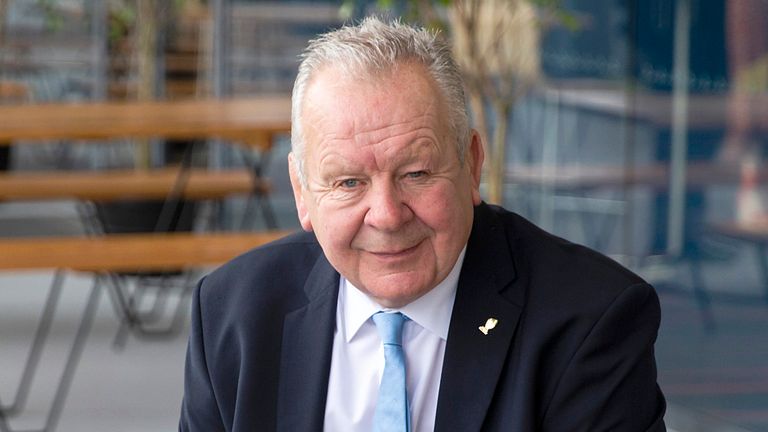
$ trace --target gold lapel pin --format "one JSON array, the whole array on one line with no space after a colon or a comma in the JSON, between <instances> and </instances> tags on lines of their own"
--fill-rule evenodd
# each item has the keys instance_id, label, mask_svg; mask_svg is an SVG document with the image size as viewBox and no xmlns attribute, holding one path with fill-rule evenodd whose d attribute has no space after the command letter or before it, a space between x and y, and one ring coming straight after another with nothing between
<instances>
[{"instance_id":1,"label":"gold lapel pin","mask_svg":"<svg viewBox=\"0 0 768 432\"><path fill-rule=\"evenodd\" d=\"M498 320L494 318L488 318L485 324L481 326L478 327L481 332L485 335L488 335L489 331L496 327Z\"/></svg>"}]
</instances>

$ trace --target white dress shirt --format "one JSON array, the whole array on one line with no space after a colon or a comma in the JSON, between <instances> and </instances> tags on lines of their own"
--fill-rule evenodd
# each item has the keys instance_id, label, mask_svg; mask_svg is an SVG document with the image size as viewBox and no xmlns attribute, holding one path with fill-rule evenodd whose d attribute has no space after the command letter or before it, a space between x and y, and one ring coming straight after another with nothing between
<instances>
[{"instance_id":1,"label":"white dress shirt","mask_svg":"<svg viewBox=\"0 0 768 432\"><path fill-rule=\"evenodd\" d=\"M371 316L376 312L389 309L382 307L356 288L342 276L340 282L332 356L325 414L324 432L367 432L371 430L384 363L383 345ZM413 432L425 432L434 430L438 393L447 338L458 280L466 249L465 247L449 275L436 287L410 304L396 310L411 318L403 326L403 346L406 358L407 388L411 412Z\"/></svg>"}]
</instances>

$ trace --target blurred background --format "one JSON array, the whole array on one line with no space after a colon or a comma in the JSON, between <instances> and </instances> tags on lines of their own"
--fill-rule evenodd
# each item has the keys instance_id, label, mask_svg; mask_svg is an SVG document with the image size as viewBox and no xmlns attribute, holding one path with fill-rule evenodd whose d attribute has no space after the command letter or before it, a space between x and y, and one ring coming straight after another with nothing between
<instances>
[{"instance_id":1,"label":"blurred background","mask_svg":"<svg viewBox=\"0 0 768 432\"><path fill-rule=\"evenodd\" d=\"M158 269L141 261L105 264L83 245L63 247L56 238L99 239L117 233L172 232L198 235L272 233L298 229L287 174L289 97L301 50L314 35L375 12L441 29L450 39L465 76L473 120L488 146L482 190L486 201L499 203L558 235L604 252L652 282L660 294L663 318L657 344L659 382L669 402L667 425L675 431L768 431L768 211L765 152L768 147L768 0L364 0L306 1L177 0L0 0L0 430L117 431L175 431L181 397L189 286L222 256L201 263L194 256ZM140 254L151 262L168 251L147 243ZM190 192L201 183L222 185L215 191Z\"/></svg>"}]
</instances>

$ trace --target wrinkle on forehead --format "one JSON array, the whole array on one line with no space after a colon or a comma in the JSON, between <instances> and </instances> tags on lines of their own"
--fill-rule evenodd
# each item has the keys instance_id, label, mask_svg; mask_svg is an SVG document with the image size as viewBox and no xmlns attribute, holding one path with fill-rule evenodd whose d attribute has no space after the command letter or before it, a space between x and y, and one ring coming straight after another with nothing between
<instances>
[{"instance_id":1,"label":"wrinkle on forehead","mask_svg":"<svg viewBox=\"0 0 768 432\"><path fill-rule=\"evenodd\" d=\"M421 140L430 141L438 152L442 144L450 141L450 129L447 124L446 109L440 105L441 97L430 77L416 68L400 68L399 73L376 77L369 81L354 80L349 77L337 77L332 69L316 75L307 92L303 110L305 127L306 151L313 154L315 163L322 164L334 155L340 156L351 149L371 150L368 162L380 167L395 160L392 153L409 151L406 144ZM366 157L360 155L358 162L363 162ZM320 166L313 166L311 170L317 170ZM345 153L352 158L356 155Z\"/></svg>"},{"instance_id":2,"label":"wrinkle on forehead","mask_svg":"<svg viewBox=\"0 0 768 432\"><path fill-rule=\"evenodd\" d=\"M362 144L380 141L387 137L405 134L412 130L424 128L432 128L435 122L430 120L432 118L438 119L438 116L429 113L398 122L378 127L376 126L365 126L370 121L360 121L359 118L355 118L344 127L337 130L330 130L320 127L314 127L315 124L319 125L328 124L322 118L330 118L331 116L323 116L317 121L312 122L310 129L314 131L320 142L336 140L354 140Z\"/></svg>"},{"instance_id":3,"label":"wrinkle on forehead","mask_svg":"<svg viewBox=\"0 0 768 432\"><path fill-rule=\"evenodd\" d=\"M313 130L318 137L332 134L335 139L351 139L357 137L367 137L376 133L387 134L393 129L419 123L433 127L440 125L444 117L440 107L431 95L422 95L414 94L412 98L399 99L392 95L395 89L369 91L373 88L367 84L359 86L369 97L362 100L354 94L355 88L350 89L340 85L318 90L318 96L307 101L304 112L306 128ZM347 92L353 93L339 97L333 97L334 90L338 90L338 95ZM416 105L408 102L415 99L420 99L420 104ZM328 130L328 125L333 125L336 129ZM339 117L346 119L343 123L338 121ZM374 137L375 142L382 139Z\"/></svg>"},{"instance_id":4,"label":"wrinkle on forehead","mask_svg":"<svg viewBox=\"0 0 768 432\"><path fill-rule=\"evenodd\" d=\"M415 161L417 157L423 157L427 155L438 155L440 151L437 139L429 128L421 128L396 135L388 136L382 141L368 143L363 146L359 146L353 141L343 139L328 141L319 146L316 152L316 169L332 171L336 168L344 168L349 171L382 170L390 170L405 162ZM349 152L350 144L361 151Z\"/></svg>"}]
</instances>

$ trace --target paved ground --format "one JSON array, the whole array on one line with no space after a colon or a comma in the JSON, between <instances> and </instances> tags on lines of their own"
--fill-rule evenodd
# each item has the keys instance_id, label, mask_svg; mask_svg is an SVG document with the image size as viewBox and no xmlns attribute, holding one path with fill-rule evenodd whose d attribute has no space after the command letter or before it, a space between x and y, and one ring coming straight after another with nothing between
<instances>
[{"instance_id":1,"label":"paved ground","mask_svg":"<svg viewBox=\"0 0 768 432\"><path fill-rule=\"evenodd\" d=\"M138 341L131 338L123 350L115 350L112 344L118 325L106 297L102 297L97 317L77 371L57 431L99 431L132 432L171 431L175 429L182 392L182 377L185 343L184 335L165 341ZM5 295L0 315L0 396L4 402L10 401L18 382L45 294L45 288L52 276L45 273L3 275L0 279L0 287L7 293L12 290L18 293L11 298ZM39 377L34 383L27 412L23 416L10 420L13 427L23 429L36 429L42 426L62 364L71 343L90 283L90 278L72 275L65 285L61 307L53 326L54 332L42 359Z\"/></svg>"}]
</instances>

